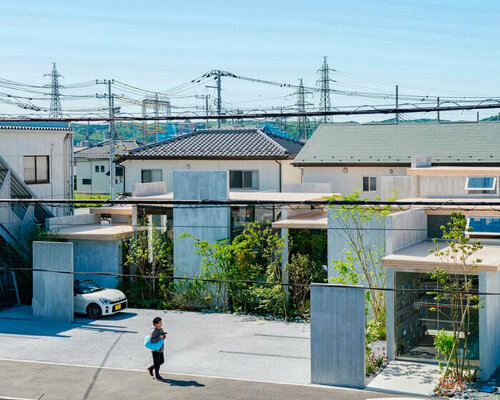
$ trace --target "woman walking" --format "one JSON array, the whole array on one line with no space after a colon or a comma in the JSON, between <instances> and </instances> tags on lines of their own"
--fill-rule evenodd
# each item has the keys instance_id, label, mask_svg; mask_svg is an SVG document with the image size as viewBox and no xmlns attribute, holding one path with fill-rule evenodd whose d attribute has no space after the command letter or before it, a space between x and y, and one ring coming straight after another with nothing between
<instances>
[{"instance_id":1,"label":"woman walking","mask_svg":"<svg viewBox=\"0 0 500 400\"><path fill-rule=\"evenodd\" d=\"M157 350L152 350L153 363L147 370L152 378L158 380L163 380L159 373L160 367L164 362L164 345L163 342L161 348ZM166 332L163 331L162 326L162 319L159 317L155 317L153 320L153 330L151 336L150 343L157 343L161 340L163 341L166 337ZM154 370L154 375L152 374Z\"/></svg>"}]
</instances>

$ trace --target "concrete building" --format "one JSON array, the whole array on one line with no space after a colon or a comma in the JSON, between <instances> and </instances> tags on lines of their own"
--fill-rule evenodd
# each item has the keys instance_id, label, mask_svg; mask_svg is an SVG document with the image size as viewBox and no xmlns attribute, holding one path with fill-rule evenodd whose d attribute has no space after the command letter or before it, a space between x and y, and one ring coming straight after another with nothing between
<instances>
[{"instance_id":1,"label":"concrete building","mask_svg":"<svg viewBox=\"0 0 500 400\"><path fill-rule=\"evenodd\" d=\"M120 163L125 169L125 193L132 193L134 184L165 181L167 192L173 192L173 170L216 170L229 171L229 183L231 191L282 191L285 184L300 183L300 170L291 165L293 159L303 147L302 142L264 132L258 129L235 128L219 130L199 130L164 141L144 146L130 151L120 158Z\"/></svg>"},{"instance_id":2,"label":"concrete building","mask_svg":"<svg viewBox=\"0 0 500 400\"><path fill-rule=\"evenodd\" d=\"M450 178L454 173L444 174L447 167L500 167L500 124L496 122L485 122L481 123L425 123L320 125L292 163L302 170L302 183L328 183L332 185L333 191L346 194L359 190L362 197L373 199L379 197L383 199L395 196L399 198L435 196L474 196L480 193L476 190L465 191L466 176ZM408 170L415 156L427 155L431 157L433 166L441 168L439 173L447 178L438 183L436 179L421 176L421 187L411 183L411 179L401 179L408 176ZM433 187L431 181L437 182Z\"/></svg>"},{"instance_id":3,"label":"concrete building","mask_svg":"<svg viewBox=\"0 0 500 400\"><path fill-rule=\"evenodd\" d=\"M88 194L109 194L110 188L109 157L109 141L105 141L95 145L74 152L76 189L77 193ZM118 157L130 150L139 147L139 143L135 141L119 140L115 142L115 157ZM120 166L116 166L115 183L115 187L116 193L122 193L124 188L123 168Z\"/></svg>"}]
</instances>

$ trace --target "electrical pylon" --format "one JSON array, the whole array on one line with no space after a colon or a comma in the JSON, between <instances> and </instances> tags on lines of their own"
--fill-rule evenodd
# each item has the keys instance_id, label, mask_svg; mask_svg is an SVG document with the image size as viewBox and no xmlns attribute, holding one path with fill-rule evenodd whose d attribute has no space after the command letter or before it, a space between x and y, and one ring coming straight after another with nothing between
<instances>
[{"instance_id":1,"label":"electrical pylon","mask_svg":"<svg viewBox=\"0 0 500 400\"><path fill-rule=\"evenodd\" d=\"M319 112L326 112L331 111L330 88L330 82L336 82L330 78L330 72L336 71L328 67L327 56L324 56L324 60L321 68L317 72L320 77L317 81L320 91L320 97ZM328 117L324 115L324 122L328 122Z\"/></svg>"},{"instance_id":2,"label":"electrical pylon","mask_svg":"<svg viewBox=\"0 0 500 400\"><path fill-rule=\"evenodd\" d=\"M296 93L297 97L297 101L295 105L296 109L301 113L304 113L304 115L298 117L297 124L297 134L299 139L307 140L308 136L307 127L306 107L307 107L313 104L306 102L306 95L312 92L306 92L304 87L302 77L299 83L299 87Z\"/></svg>"},{"instance_id":3,"label":"electrical pylon","mask_svg":"<svg viewBox=\"0 0 500 400\"><path fill-rule=\"evenodd\" d=\"M51 77L51 84L46 86L51 88L51 100L49 112L49 117L54 118L58 118L62 117L62 109L60 99L60 91L61 85L60 87L58 78L63 76L57 72L55 61L53 64L53 68L51 73L43 75Z\"/></svg>"}]
</instances>

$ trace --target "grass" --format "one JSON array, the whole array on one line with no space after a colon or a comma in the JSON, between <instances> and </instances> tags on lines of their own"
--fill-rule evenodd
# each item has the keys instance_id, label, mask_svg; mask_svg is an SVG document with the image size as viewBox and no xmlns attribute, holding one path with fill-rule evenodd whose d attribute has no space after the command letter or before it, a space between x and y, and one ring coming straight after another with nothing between
<instances>
[{"instance_id":1,"label":"grass","mask_svg":"<svg viewBox=\"0 0 500 400\"><path fill-rule=\"evenodd\" d=\"M74 195L74 199L77 200L107 200L111 197L110 196L105 194L94 194L76 193L75 191ZM76 203L74 208L92 207L99 206L98 204L92 203Z\"/></svg>"}]
</instances>

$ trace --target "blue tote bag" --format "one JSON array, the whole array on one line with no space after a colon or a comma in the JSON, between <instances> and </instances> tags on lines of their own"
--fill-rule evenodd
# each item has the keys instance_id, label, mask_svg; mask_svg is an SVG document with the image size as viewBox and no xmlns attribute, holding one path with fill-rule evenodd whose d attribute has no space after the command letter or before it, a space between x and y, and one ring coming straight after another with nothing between
<instances>
[{"instance_id":1,"label":"blue tote bag","mask_svg":"<svg viewBox=\"0 0 500 400\"><path fill-rule=\"evenodd\" d=\"M154 343L151 342L151 336L147 335L149 336L145 336L144 341L144 346L149 349L153 351L157 351L160 350L163 345L164 341L164 339L160 339L158 342Z\"/></svg>"}]
</instances>

